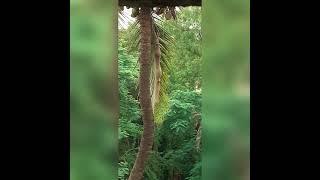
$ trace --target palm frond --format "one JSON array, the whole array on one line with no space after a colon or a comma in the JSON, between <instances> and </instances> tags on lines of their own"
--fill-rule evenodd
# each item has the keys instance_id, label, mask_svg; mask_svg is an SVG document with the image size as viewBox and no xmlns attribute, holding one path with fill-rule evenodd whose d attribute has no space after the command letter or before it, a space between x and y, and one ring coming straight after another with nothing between
<instances>
[{"instance_id":1,"label":"palm frond","mask_svg":"<svg viewBox=\"0 0 320 180\"><path fill-rule=\"evenodd\" d=\"M161 55L160 60L160 65L162 73L160 80L160 90L158 96L159 97L155 97L154 90L155 90L156 70L155 58L154 56L155 50L154 41L152 47L151 54L152 54L151 58L152 64L151 62L150 85L151 97L153 104L153 108L155 123L159 125L163 122L165 114L169 109L169 100L168 91L170 67L171 55L171 51L174 46L174 40L170 33L166 31L163 25L167 25L161 17L153 13L152 18L154 35L153 36L158 38L159 42L159 46ZM128 51L130 52L139 50L140 36L141 30L140 32L139 18L135 18L135 21L126 29L130 32L130 36L126 40L128 41L129 45ZM154 103L156 98L158 98L158 102L156 104Z\"/></svg>"},{"instance_id":2,"label":"palm frond","mask_svg":"<svg viewBox=\"0 0 320 180\"><path fill-rule=\"evenodd\" d=\"M129 26L128 31L132 32L130 33L130 37L128 37L129 47L128 49L131 53L131 51L138 50L139 48L140 39L140 35L141 31L140 30L139 20L137 17L134 22L133 20L133 23Z\"/></svg>"},{"instance_id":3,"label":"palm frond","mask_svg":"<svg viewBox=\"0 0 320 180\"><path fill-rule=\"evenodd\" d=\"M158 37L159 41L160 53L161 51L160 65L162 72L162 74L160 80L160 85L159 100L157 104L155 104L154 112L154 116L155 122L157 125L161 125L164 120L165 115L166 113L169 109L169 103L168 88L169 82L170 64L171 58L170 54L174 43L173 39L169 33L161 26L161 20L157 20L155 17L153 20L153 25L155 33ZM156 76L152 75L153 79ZM155 70L151 71L155 73ZM155 67L154 65L153 68Z\"/></svg>"},{"instance_id":4,"label":"palm frond","mask_svg":"<svg viewBox=\"0 0 320 180\"><path fill-rule=\"evenodd\" d=\"M120 27L123 28L125 27L125 24L130 23L132 22L132 18L130 18L128 14L124 13L123 9L120 7L118 9L118 19Z\"/></svg>"}]
</instances>

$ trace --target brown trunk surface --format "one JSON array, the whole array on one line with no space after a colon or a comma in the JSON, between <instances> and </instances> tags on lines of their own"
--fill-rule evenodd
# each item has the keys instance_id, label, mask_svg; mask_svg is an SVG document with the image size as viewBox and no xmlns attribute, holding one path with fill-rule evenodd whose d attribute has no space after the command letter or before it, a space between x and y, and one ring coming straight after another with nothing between
<instances>
[{"instance_id":1,"label":"brown trunk surface","mask_svg":"<svg viewBox=\"0 0 320 180\"><path fill-rule=\"evenodd\" d=\"M148 159L149 154L152 148L154 133L154 124L152 106L151 102L150 83L151 59L151 8L142 8L139 15L139 19L141 31L140 54L140 66L139 89L140 98L139 98L142 111L143 128L143 132L138 153L137 157L134 164L133 168L130 173L129 180L140 180L143 178L143 174L146 162Z\"/></svg>"}]
</instances>

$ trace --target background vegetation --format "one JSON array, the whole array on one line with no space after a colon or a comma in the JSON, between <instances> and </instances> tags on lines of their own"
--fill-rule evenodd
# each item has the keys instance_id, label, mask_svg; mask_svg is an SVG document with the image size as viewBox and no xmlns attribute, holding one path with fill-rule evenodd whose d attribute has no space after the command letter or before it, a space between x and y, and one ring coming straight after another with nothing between
<instances>
[{"instance_id":1,"label":"background vegetation","mask_svg":"<svg viewBox=\"0 0 320 180\"><path fill-rule=\"evenodd\" d=\"M188 7L179 12L177 21L169 20L159 24L174 38L174 43L167 46L170 51L170 59L168 103L169 108L168 111L164 112L165 116L163 121L157 125L154 146L151 156L146 168L144 177L149 180L200 179L201 169L200 153L201 149L198 129L201 119L201 67L202 63L201 58L201 9ZM120 102L120 120L119 143L119 179L127 179L134 162L139 144L141 134L142 126L137 90L138 70L138 49L132 47L132 38L134 34L133 27L129 25L128 29L122 29L119 33L119 58Z\"/></svg>"}]
</instances>

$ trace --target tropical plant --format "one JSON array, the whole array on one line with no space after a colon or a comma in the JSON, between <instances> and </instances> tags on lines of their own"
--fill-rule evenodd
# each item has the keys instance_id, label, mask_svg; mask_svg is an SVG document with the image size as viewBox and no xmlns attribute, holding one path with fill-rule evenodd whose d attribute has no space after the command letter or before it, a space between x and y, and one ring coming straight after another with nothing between
<instances>
[{"instance_id":1,"label":"tropical plant","mask_svg":"<svg viewBox=\"0 0 320 180\"><path fill-rule=\"evenodd\" d=\"M163 118L163 114L166 109L165 105L168 98L166 94L167 88L166 89L168 79L167 75L167 71L169 68L168 62L166 57L168 54L168 43L170 43L171 38L156 22L156 15L164 14L166 19L170 19L171 17L176 18L174 8L169 7L165 8L157 8L153 9L145 7L134 8L131 15L138 18L135 24L137 28L135 38L133 38L133 42L138 42L140 55L139 56L139 66L140 70L139 81L139 99L142 112L143 128L143 132L139 150L137 156L135 163L128 179L140 180L143 177L144 167L152 147L154 139L154 119L159 123ZM123 15L120 8L120 17L123 17Z\"/></svg>"},{"instance_id":2,"label":"tropical plant","mask_svg":"<svg viewBox=\"0 0 320 180\"><path fill-rule=\"evenodd\" d=\"M180 88L184 81L179 81L178 77L182 80L188 79L187 75L176 72L186 71L191 68L192 63L199 63L200 55L198 53L199 58L186 57L183 61L190 61L191 63L186 64L187 69L178 69L183 68L177 60L182 53L173 51L177 47L174 41L179 39L179 43L185 40L186 34L181 38L174 39L177 34L182 33L182 28L172 21L165 21L168 12L172 12L176 13L173 8L164 8L163 10L156 8L148 10L149 17L147 19L141 18L144 12L143 8L133 11L133 16L137 17L136 21L131 24L127 29L123 29L119 31L119 68L120 90L120 107L120 139L119 179L127 176L126 172L126 168L132 169L128 179L137 179L142 178L154 180L159 179L191 178L196 179L200 172L199 165L195 166L200 160L200 124L201 120L200 111L200 92L197 92L194 87L189 90L186 88ZM137 102L134 98L138 99L142 110L141 114L130 113L131 110L137 111L136 106ZM150 126L145 127L146 121L148 125L150 119L155 123L153 129L151 130ZM140 140L141 131L137 132L129 129L135 128L133 124L141 129L143 133ZM142 60L144 53L151 54L147 62ZM142 51L142 43L144 46L148 45L149 53ZM120 20L127 18L125 14L120 11ZM144 118L144 108L146 108L149 119ZM144 134L146 131L150 142L146 143ZM199 75L200 68L197 68L192 71ZM172 77L177 78L174 86L171 82ZM198 39L194 44L199 47L201 39ZM200 20L198 15L195 22L198 24ZM190 55L189 51L193 51L194 47L186 50ZM178 14L174 14L173 19L177 19ZM135 154L138 149L138 155L135 159ZM152 34L148 37L144 37L148 33ZM149 108L143 107L146 103ZM160 15L161 10L165 15ZM139 143L141 148L136 148ZM174 30L171 26L177 26ZM145 40L151 40L147 44ZM133 120L136 117L141 120ZM150 94L145 95L148 90ZM186 11L193 11L190 8ZM180 46L180 51L184 48ZM134 80L129 80L131 76ZM153 130L154 135L150 135ZM197 33L190 32L192 35ZM130 74L124 74L124 71ZM200 8L195 11L199 12ZM152 26L147 28L144 26ZM138 76L134 75L138 72ZM128 90L121 90L123 88Z\"/></svg>"}]
</instances>

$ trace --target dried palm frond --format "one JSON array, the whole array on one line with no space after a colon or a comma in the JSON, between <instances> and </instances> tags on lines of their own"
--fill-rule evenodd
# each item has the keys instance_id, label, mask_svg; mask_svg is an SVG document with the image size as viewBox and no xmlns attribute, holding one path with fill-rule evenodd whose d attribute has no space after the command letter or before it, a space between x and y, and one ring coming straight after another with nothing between
<instances>
[{"instance_id":1,"label":"dried palm frond","mask_svg":"<svg viewBox=\"0 0 320 180\"><path fill-rule=\"evenodd\" d=\"M159 125L163 122L165 115L169 108L168 86L169 80L171 52L174 46L174 42L172 37L165 29L162 25L164 24L162 19L158 16L160 12L164 11L170 12L169 8L156 8L152 15L152 30L153 34L152 37L151 62L150 85L151 97L154 115L155 123ZM134 22L130 25L129 30L131 34L129 41L130 46L127 50L131 51L139 49L140 37L140 33L139 18L136 18ZM157 63L155 54L160 50L160 58L158 63ZM161 76L157 76L157 72L158 74L160 69Z\"/></svg>"}]
</instances>

